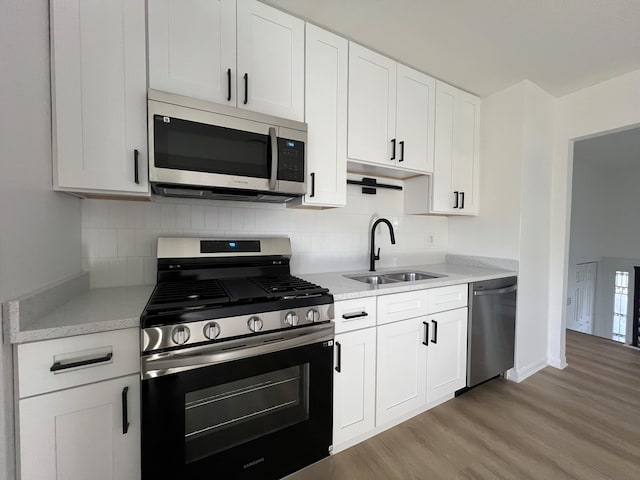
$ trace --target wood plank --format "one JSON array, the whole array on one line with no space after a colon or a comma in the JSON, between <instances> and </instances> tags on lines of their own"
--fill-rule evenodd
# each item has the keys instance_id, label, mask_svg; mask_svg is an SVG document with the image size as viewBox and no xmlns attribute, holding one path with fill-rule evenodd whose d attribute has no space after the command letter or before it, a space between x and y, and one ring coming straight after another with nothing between
<instances>
[{"instance_id":1,"label":"wood plank","mask_svg":"<svg viewBox=\"0 0 640 480\"><path fill-rule=\"evenodd\" d=\"M289 478L298 480L481 479L640 479L640 351L605 339L567 330L567 354L568 366L564 371L548 367L520 384L496 379L351 448L302 470Z\"/></svg>"}]
</instances>

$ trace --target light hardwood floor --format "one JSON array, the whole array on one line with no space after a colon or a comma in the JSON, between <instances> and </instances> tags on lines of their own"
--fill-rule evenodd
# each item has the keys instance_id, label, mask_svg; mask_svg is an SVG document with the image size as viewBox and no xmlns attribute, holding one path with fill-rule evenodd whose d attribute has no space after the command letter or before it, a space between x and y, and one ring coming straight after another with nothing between
<instances>
[{"instance_id":1,"label":"light hardwood floor","mask_svg":"<svg viewBox=\"0 0 640 480\"><path fill-rule=\"evenodd\" d=\"M311 466L295 475L296 480L485 479L595 479L640 480L640 352L605 339L567 331L567 369L559 370L549 367L519 384L496 379L362 443Z\"/></svg>"}]
</instances>

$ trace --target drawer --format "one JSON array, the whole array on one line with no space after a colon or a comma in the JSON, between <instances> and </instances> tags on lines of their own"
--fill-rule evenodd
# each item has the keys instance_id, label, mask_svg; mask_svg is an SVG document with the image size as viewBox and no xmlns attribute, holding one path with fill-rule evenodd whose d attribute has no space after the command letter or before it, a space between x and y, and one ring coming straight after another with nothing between
<instances>
[{"instance_id":1,"label":"drawer","mask_svg":"<svg viewBox=\"0 0 640 480\"><path fill-rule=\"evenodd\" d=\"M376 325L376 297L367 297L365 298L347 300L335 302L334 306L335 310L335 330L336 334L362 328L371 327Z\"/></svg>"},{"instance_id":2,"label":"drawer","mask_svg":"<svg viewBox=\"0 0 640 480\"><path fill-rule=\"evenodd\" d=\"M412 318L428 314L427 290L416 291L388 295L378 296L378 325L394 322L400 320Z\"/></svg>"},{"instance_id":3,"label":"drawer","mask_svg":"<svg viewBox=\"0 0 640 480\"><path fill-rule=\"evenodd\" d=\"M463 284L459 285L456 285L444 287L440 287L427 290L428 294L428 301L429 309L428 313L435 313L450 310L467 306L468 296L468 284Z\"/></svg>"},{"instance_id":4,"label":"drawer","mask_svg":"<svg viewBox=\"0 0 640 480\"><path fill-rule=\"evenodd\" d=\"M64 389L139 372L140 361L139 328L125 329L22 344L17 346L18 391L19 399L48 392Z\"/></svg>"}]
</instances>

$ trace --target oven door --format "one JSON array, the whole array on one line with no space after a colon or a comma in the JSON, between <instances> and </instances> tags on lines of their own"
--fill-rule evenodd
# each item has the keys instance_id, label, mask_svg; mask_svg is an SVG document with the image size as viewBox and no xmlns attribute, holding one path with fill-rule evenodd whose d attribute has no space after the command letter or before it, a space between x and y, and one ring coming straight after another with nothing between
<instances>
[{"instance_id":1,"label":"oven door","mask_svg":"<svg viewBox=\"0 0 640 480\"><path fill-rule=\"evenodd\" d=\"M255 337L188 349L179 352L143 357L142 406L142 480L163 478L198 479L202 478L277 479L327 456L332 443L333 343L333 323Z\"/></svg>"}]
</instances>

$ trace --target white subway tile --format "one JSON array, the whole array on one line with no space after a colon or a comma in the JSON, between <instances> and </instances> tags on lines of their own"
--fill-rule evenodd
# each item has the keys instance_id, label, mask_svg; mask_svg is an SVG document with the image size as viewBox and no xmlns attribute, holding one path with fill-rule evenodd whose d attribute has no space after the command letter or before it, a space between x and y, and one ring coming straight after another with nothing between
<instances>
[{"instance_id":1,"label":"white subway tile","mask_svg":"<svg viewBox=\"0 0 640 480\"><path fill-rule=\"evenodd\" d=\"M104 229L98 230L99 240L99 256L103 258L112 257L117 257L118 237L118 231L110 229Z\"/></svg>"},{"instance_id":2,"label":"white subway tile","mask_svg":"<svg viewBox=\"0 0 640 480\"><path fill-rule=\"evenodd\" d=\"M190 205L190 213L191 217L190 222L190 228L194 230L203 230L205 227L205 207L202 205Z\"/></svg>"},{"instance_id":3,"label":"white subway tile","mask_svg":"<svg viewBox=\"0 0 640 480\"><path fill-rule=\"evenodd\" d=\"M147 257L143 259L144 267L144 284L155 284L157 281L157 259L152 257Z\"/></svg>"},{"instance_id":4,"label":"white subway tile","mask_svg":"<svg viewBox=\"0 0 640 480\"><path fill-rule=\"evenodd\" d=\"M109 258L109 269L108 274L109 282L109 286L125 286L127 283L127 258Z\"/></svg>"},{"instance_id":5,"label":"white subway tile","mask_svg":"<svg viewBox=\"0 0 640 480\"><path fill-rule=\"evenodd\" d=\"M136 231L129 229L122 229L118 231L118 236L117 257L134 257L136 254Z\"/></svg>"},{"instance_id":6,"label":"white subway tile","mask_svg":"<svg viewBox=\"0 0 640 480\"><path fill-rule=\"evenodd\" d=\"M251 232L256 232L256 218L257 214L255 209L250 208L246 208L248 209L244 209L243 224L243 230Z\"/></svg>"},{"instance_id":7,"label":"white subway tile","mask_svg":"<svg viewBox=\"0 0 640 480\"><path fill-rule=\"evenodd\" d=\"M106 228L108 225L108 201L93 200L89 200L88 203L89 215L88 213L89 223L88 227L95 228Z\"/></svg>"},{"instance_id":8,"label":"white subway tile","mask_svg":"<svg viewBox=\"0 0 640 480\"><path fill-rule=\"evenodd\" d=\"M108 227L116 229L123 228L127 227L127 202L115 201L108 201Z\"/></svg>"},{"instance_id":9,"label":"white subway tile","mask_svg":"<svg viewBox=\"0 0 640 480\"><path fill-rule=\"evenodd\" d=\"M175 228L178 230L191 230L191 208L189 205L181 204L176 205L175 220Z\"/></svg>"},{"instance_id":10,"label":"white subway tile","mask_svg":"<svg viewBox=\"0 0 640 480\"><path fill-rule=\"evenodd\" d=\"M216 231L219 227L221 212L219 208L211 206L206 206L205 211L204 223L206 231Z\"/></svg>"},{"instance_id":11,"label":"white subway tile","mask_svg":"<svg viewBox=\"0 0 640 480\"><path fill-rule=\"evenodd\" d=\"M244 209L240 208L232 208L231 219L232 219L231 230L235 231L239 231L243 229L243 223L244 225L243 217Z\"/></svg>"},{"instance_id":12,"label":"white subway tile","mask_svg":"<svg viewBox=\"0 0 640 480\"><path fill-rule=\"evenodd\" d=\"M172 230L176 228L176 205L168 204L163 204L161 208L161 227L166 230Z\"/></svg>"},{"instance_id":13,"label":"white subway tile","mask_svg":"<svg viewBox=\"0 0 640 480\"><path fill-rule=\"evenodd\" d=\"M162 223L162 215L161 211L162 205L152 202L145 205L143 212L144 227L150 229L159 228Z\"/></svg>"},{"instance_id":14,"label":"white subway tile","mask_svg":"<svg viewBox=\"0 0 640 480\"><path fill-rule=\"evenodd\" d=\"M217 230L220 230L221 232L228 231L232 230L232 209L228 207L218 207L218 219ZM206 228L209 229L209 227Z\"/></svg>"},{"instance_id":15,"label":"white subway tile","mask_svg":"<svg viewBox=\"0 0 640 480\"><path fill-rule=\"evenodd\" d=\"M127 258L127 264L126 285L139 285L144 284L144 265L142 257L137 257L133 258Z\"/></svg>"},{"instance_id":16,"label":"white subway tile","mask_svg":"<svg viewBox=\"0 0 640 480\"><path fill-rule=\"evenodd\" d=\"M108 274L109 264L109 259L97 258L89 259L90 277L90 288L101 288L109 286L109 278Z\"/></svg>"},{"instance_id":17,"label":"white subway tile","mask_svg":"<svg viewBox=\"0 0 640 480\"><path fill-rule=\"evenodd\" d=\"M126 226L129 228L142 228L144 225L144 207L142 202L128 202L126 210Z\"/></svg>"},{"instance_id":18,"label":"white subway tile","mask_svg":"<svg viewBox=\"0 0 640 480\"><path fill-rule=\"evenodd\" d=\"M152 243L153 233L147 230L135 230L135 255L139 257L147 257L152 255Z\"/></svg>"}]
</instances>

